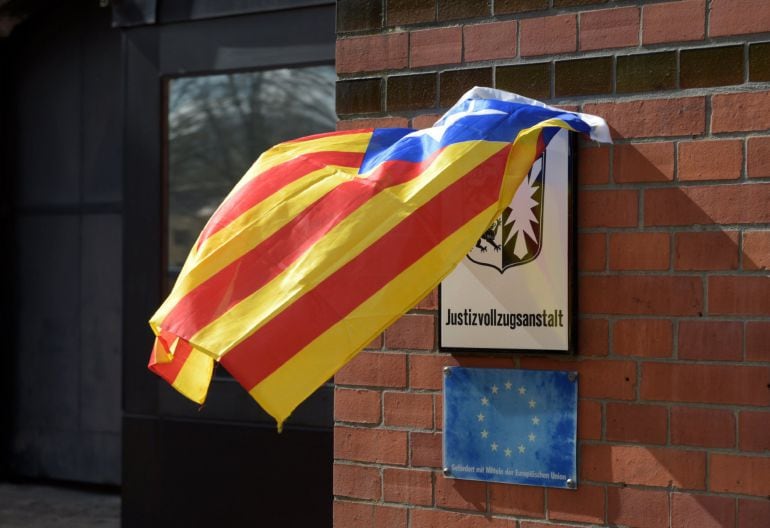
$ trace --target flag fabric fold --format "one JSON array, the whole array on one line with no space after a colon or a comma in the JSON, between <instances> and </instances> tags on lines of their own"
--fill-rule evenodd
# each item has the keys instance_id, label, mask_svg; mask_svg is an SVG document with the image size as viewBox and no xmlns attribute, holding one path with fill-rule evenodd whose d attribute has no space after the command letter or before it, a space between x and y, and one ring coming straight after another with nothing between
<instances>
[{"instance_id":1,"label":"flag fabric fold","mask_svg":"<svg viewBox=\"0 0 770 528\"><path fill-rule=\"evenodd\" d=\"M353 130L309 136L277 145L260 156L211 217L190 253L171 293L149 322L156 338L148 367L188 398L203 404L215 363L219 362L279 424L279 428L297 406L394 321L428 294L459 262L511 200L522 179L558 129L566 128L605 143L611 140L606 123L599 117L563 111L520 96L488 88L473 88L432 127L424 130L400 129Z\"/></svg>"}]
</instances>

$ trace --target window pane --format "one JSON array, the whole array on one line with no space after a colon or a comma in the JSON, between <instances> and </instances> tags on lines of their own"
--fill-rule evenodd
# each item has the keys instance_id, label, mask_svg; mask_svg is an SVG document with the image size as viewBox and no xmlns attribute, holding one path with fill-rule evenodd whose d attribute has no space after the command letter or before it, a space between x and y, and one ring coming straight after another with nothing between
<instances>
[{"instance_id":1,"label":"window pane","mask_svg":"<svg viewBox=\"0 0 770 528\"><path fill-rule=\"evenodd\" d=\"M335 71L333 66L316 66L241 73L170 79L168 86L168 276L170 289L189 251L209 217L229 191L262 152L279 142L311 134L333 130L335 125L334 98Z\"/></svg>"}]
</instances>

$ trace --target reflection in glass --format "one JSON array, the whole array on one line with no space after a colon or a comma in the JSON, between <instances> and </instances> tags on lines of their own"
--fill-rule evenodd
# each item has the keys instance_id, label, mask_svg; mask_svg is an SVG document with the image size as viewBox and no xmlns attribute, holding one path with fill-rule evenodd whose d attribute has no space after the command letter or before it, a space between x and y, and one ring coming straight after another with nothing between
<instances>
[{"instance_id":1,"label":"reflection in glass","mask_svg":"<svg viewBox=\"0 0 770 528\"><path fill-rule=\"evenodd\" d=\"M217 206L259 155L268 148L282 141L335 129L334 88L335 74L333 66L308 67L172 79L168 85L168 267L169 289L202 228Z\"/></svg>"}]
</instances>

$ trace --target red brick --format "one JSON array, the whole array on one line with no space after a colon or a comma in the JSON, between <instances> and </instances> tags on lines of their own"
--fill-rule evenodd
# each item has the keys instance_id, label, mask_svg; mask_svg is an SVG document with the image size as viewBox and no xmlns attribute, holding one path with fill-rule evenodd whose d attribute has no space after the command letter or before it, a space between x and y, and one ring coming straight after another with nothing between
<instances>
[{"instance_id":1,"label":"red brick","mask_svg":"<svg viewBox=\"0 0 770 528\"><path fill-rule=\"evenodd\" d=\"M737 231L711 231L707 232L676 233L675 237L674 270L691 270L704 271L737 269L739 255Z\"/></svg>"},{"instance_id":2,"label":"red brick","mask_svg":"<svg viewBox=\"0 0 770 528\"><path fill-rule=\"evenodd\" d=\"M577 323L579 324L578 333L578 350L581 356L605 356L608 354L609 342L608 321L601 319L582 319Z\"/></svg>"},{"instance_id":3,"label":"red brick","mask_svg":"<svg viewBox=\"0 0 770 528\"><path fill-rule=\"evenodd\" d=\"M333 469L333 491L334 495L362 499L380 500L381 496L381 478L379 468L335 463Z\"/></svg>"},{"instance_id":4,"label":"red brick","mask_svg":"<svg viewBox=\"0 0 770 528\"><path fill-rule=\"evenodd\" d=\"M494 513L513 515L521 515L529 517L536 517L540 518L544 517L544 488L535 487L495 484L489 484L490 496L490 510Z\"/></svg>"},{"instance_id":5,"label":"red brick","mask_svg":"<svg viewBox=\"0 0 770 528\"><path fill-rule=\"evenodd\" d=\"M634 319L627 319L615 322L613 330L613 353L617 355L644 357L670 357L672 353L673 336L671 320Z\"/></svg>"},{"instance_id":6,"label":"red brick","mask_svg":"<svg viewBox=\"0 0 770 528\"><path fill-rule=\"evenodd\" d=\"M624 102L594 103L583 105L583 112L599 115L606 119L612 130L614 138L627 138L690 135L701 134L705 132L706 117L706 102L704 97L679 98L643 100Z\"/></svg>"},{"instance_id":7,"label":"red brick","mask_svg":"<svg viewBox=\"0 0 770 528\"><path fill-rule=\"evenodd\" d=\"M741 411L739 419L739 427L740 449L744 451L770 451L770 412L748 411Z\"/></svg>"},{"instance_id":8,"label":"red brick","mask_svg":"<svg viewBox=\"0 0 770 528\"><path fill-rule=\"evenodd\" d=\"M419 30L411 32L410 51L410 64L411 68L444 64L455 64L461 62L462 44L462 31L460 27L451 27L447 28Z\"/></svg>"},{"instance_id":9,"label":"red brick","mask_svg":"<svg viewBox=\"0 0 770 528\"><path fill-rule=\"evenodd\" d=\"M643 6L643 27L642 40L644 45L672 42L702 40L705 35L705 0L687 0Z\"/></svg>"},{"instance_id":10,"label":"red brick","mask_svg":"<svg viewBox=\"0 0 770 528\"><path fill-rule=\"evenodd\" d=\"M357 37L337 40L336 49L336 68L338 73L347 73L399 69L405 68L408 63L408 50L409 34L404 32Z\"/></svg>"},{"instance_id":11,"label":"red brick","mask_svg":"<svg viewBox=\"0 0 770 528\"><path fill-rule=\"evenodd\" d=\"M435 339L435 318L431 315L426 315L416 314L414 315L405 315L392 324L385 332L385 346L390 349L404 349L433 350Z\"/></svg>"},{"instance_id":12,"label":"red brick","mask_svg":"<svg viewBox=\"0 0 770 528\"><path fill-rule=\"evenodd\" d=\"M608 522L612 525L626 525L638 528L668 528L669 501L667 492L635 489L609 487L608 492Z\"/></svg>"},{"instance_id":13,"label":"red brick","mask_svg":"<svg viewBox=\"0 0 770 528\"><path fill-rule=\"evenodd\" d=\"M580 185L590 185L605 184L609 182L609 146L598 146L600 147L580 148L578 156L578 175L577 180Z\"/></svg>"},{"instance_id":14,"label":"red brick","mask_svg":"<svg viewBox=\"0 0 770 528\"><path fill-rule=\"evenodd\" d=\"M668 233L650 232L625 232L610 234L609 243L609 270L667 270L670 266L670 238Z\"/></svg>"},{"instance_id":15,"label":"red brick","mask_svg":"<svg viewBox=\"0 0 770 528\"><path fill-rule=\"evenodd\" d=\"M760 500L738 499L738 528L767 528L770 524L770 502L766 499Z\"/></svg>"},{"instance_id":16,"label":"red brick","mask_svg":"<svg viewBox=\"0 0 770 528\"><path fill-rule=\"evenodd\" d=\"M579 308L582 313L633 315L697 315L703 308L703 294L702 283L700 277L672 276L587 276L580 279L579 290Z\"/></svg>"},{"instance_id":17,"label":"red brick","mask_svg":"<svg viewBox=\"0 0 770 528\"><path fill-rule=\"evenodd\" d=\"M440 468L442 463L442 436L438 433L410 432L411 457L410 462L411 466L416 467L427 467Z\"/></svg>"},{"instance_id":18,"label":"red brick","mask_svg":"<svg viewBox=\"0 0 770 528\"><path fill-rule=\"evenodd\" d=\"M381 420L381 400L379 391L361 390L353 390L336 388L334 395L334 412L335 420L347 422L378 424Z\"/></svg>"},{"instance_id":19,"label":"red brick","mask_svg":"<svg viewBox=\"0 0 770 528\"><path fill-rule=\"evenodd\" d=\"M613 403L607 403L606 412L606 439L616 441L651 444L665 444L667 440L667 409L661 406Z\"/></svg>"},{"instance_id":20,"label":"red brick","mask_svg":"<svg viewBox=\"0 0 770 528\"><path fill-rule=\"evenodd\" d=\"M602 398L629 400L635 398L636 376L636 364L631 361L597 360L576 361L534 357L523 357L520 361L520 368L542 370L573 370L578 372L580 380L580 396L587 398Z\"/></svg>"},{"instance_id":21,"label":"red brick","mask_svg":"<svg viewBox=\"0 0 770 528\"><path fill-rule=\"evenodd\" d=\"M453 479L449 479L437 474L435 477L435 505L439 507L486 512L486 484L483 482Z\"/></svg>"},{"instance_id":22,"label":"red brick","mask_svg":"<svg viewBox=\"0 0 770 528\"><path fill-rule=\"evenodd\" d=\"M685 445L716 448L730 448L735 446L735 420L733 412L727 410L685 407L672 407L671 412L671 443L675 445Z\"/></svg>"},{"instance_id":23,"label":"red brick","mask_svg":"<svg viewBox=\"0 0 770 528\"><path fill-rule=\"evenodd\" d=\"M601 439L602 431L602 408L601 403L597 401L580 399L578 403L578 412L577 435L580 440L597 440Z\"/></svg>"},{"instance_id":24,"label":"red brick","mask_svg":"<svg viewBox=\"0 0 770 528\"><path fill-rule=\"evenodd\" d=\"M375 350L380 351L383 347L384 338L383 334L380 334L371 341L363 350Z\"/></svg>"},{"instance_id":25,"label":"red brick","mask_svg":"<svg viewBox=\"0 0 770 528\"><path fill-rule=\"evenodd\" d=\"M750 270L765 270L770 269L770 231L745 231L743 234L743 269Z\"/></svg>"},{"instance_id":26,"label":"red brick","mask_svg":"<svg viewBox=\"0 0 770 528\"><path fill-rule=\"evenodd\" d=\"M381 118L355 119L337 121L337 130L351 130L377 128L403 128L408 126L408 119L401 117L385 117Z\"/></svg>"},{"instance_id":27,"label":"red brick","mask_svg":"<svg viewBox=\"0 0 770 528\"><path fill-rule=\"evenodd\" d=\"M406 387L406 356L402 354L389 354L370 352L361 352L335 375L335 383L342 385L356 385L390 387Z\"/></svg>"},{"instance_id":28,"label":"red brick","mask_svg":"<svg viewBox=\"0 0 770 528\"><path fill-rule=\"evenodd\" d=\"M748 322L746 326L746 360L751 361L770 361L770 322Z\"/></svg>"},{"instance_id":29,"label":"red brick","mask_svg":"<svg viewBox=\"0 0 770 528\"><path fill-rule=\"evenodd\" d=\"M433 22L436 18L436 9L435 2L416 2L409 0L386 0L387 25L391 26L400 25L406 25L427 22Z\"/></svg>"},{"instance_id":30,"label":"red brick","mask_svg":"<svg viewBox=\"0 0 770 528\"><path fill-rule=\"evenodd\" d=\"M395 507L363 503L356 503L340 501L335 501L333 509L333 524L335 528L407 528L407 509Z\"/></svg>"},{"instance_id":31,"label":"red brick","mask_svg":"<svg viewBox=\"0 0 770 528\"><path fill-rule=\"evenodd\" d=\"M654 143L648 143L617 145L614 149L614 166L613 171L614 181L620 183L645 182L659 182L672 181L674 176L674 144L670 142L658 142Z\"/></svg>"},{"instance_id":32,"label":"red brick","mask_svg":"<svg viewBox=\"0 0 770 528\"><path fill-rule=\"evenodd\" d=\"M679 180L685 181L700 180L717 180L738 179L741 175L743 160L743 148L741 140L713 140L709 141L697 141L683 142L679 143L678 174Z\"/></svg>"},{"instance_id":33,"label":"red brick","mask_svg":"<svg viewBox=\"0 0 770 528\"><path fill-rule=\"evenodd\" d=\"M705 489L705 470L706 462L705 453L674 449L611 445L583 445L581 449L582 478L593 481L655 486L694 489Z\"/></svg>"},{"instance_id":34,"label":"red brick","mask_svg":"<svg viewBox=\"0 0 770 528\"><path fill-rule=\"evenodd\" d=\"M602 233L580 233L577 241L578 249L577 253L578 263L578 269L581 271L603 271L606 267L606 235Z\"/></svg>"},{"instance_id":35,"label":"red brick","mask_svg":"<svg viewBox=\"0 0 770 528\"><path fill-rule=\"evenodd\" d=\"M770 391L767 386L770 381L770 368L739 366L654 363L647 363L642 366L641 398L644 400L678 402L696 402L722 404L754 405L761 406L770 404Z\"/></svg>"},{"instance_id":36,"label":"red brick","mask_svg":"<svg viewBox=\"0 0 770 528\"><path fill-rule=\"evenodd\" d=\"M515 359L508 357L456 356L429 354L412 354L410 358L410 387L414 389L429 389L438 390L442 388L444 366L456 366L494 368L516 368Z\"/></svg>"},{"instance_id":37,"label":"red brick","mask_svg":"<svg viewBox=\"0 0 770 528\"><path fill-rule=\"evenodd\" d=\"M337 426L334 430L334 458L341 459L399 465L405 465L407 461L407 432L399 431L342 427Z\"/></svg>"},{"instance_id":38,"label":"red brick","mask_svg":"<svg viewBox=\"0 0 770 528\"><path fill-rule=\"evenodd\" d=\"M420 505L432 505L432 471L426 470L401 469L393 468L385 468L383 471L383 499L387 502L396 502Z\"/></svg>"},{"instance_id":39,"label":"red brick","mask_svg":"<svg viewBox=\"0 0 770 528\"><path fill-rule=\"evenodd\" d=\"M463 26L464 55L465 61L474 61L496 59L511 58L516 57L517 21L507 21Z\"/></svg>"},{"instance_id":40,"label":"red brick","mask_svg":"<svg viewBox=\"0 0 770 528\"><path fill-rule=\"evenodd\" d=\"M712 110L711 127L713 133L725 132L762 130L770 128L770 114L766 110L770 105L770 91L757 92L726 94L717 94L712 97Z\"/></svg>"},{"instance_id":41,"label":"red brick","mask_svg":"<svg viewBox=\"0 0 770 528\"><path fill-rule=\"evenodd\" d=\"M434 310L438 308L438 289L434 288L431 292L418 303L415 307L416 309L425 310Z\"/></svg>"},{"instance_id":42,"label":"red brick","mask_svg":"<svg viewBox=\"0 0 770 528\"><path fill-rule=\"evenodd\" d=\"M414 355L410 356L410 368L409 375L411 388L422 389L431 389L438 390L442 388L443 378L443 366L455 366L458 362L450 355Z\"/></svg>"},{"instance_id":43,"label":"red brick","mask_svg":"<svg viewBox=\"0 0 770 528\"><path fill-rule=\"evenodd\" d=\"M770 31L770 5L764 0L712 0L711 7L709 35L713 37L720 36L730 36L751 33L757 33Z\"/></svg>"},{"instance_id":44,"label":"red brick","mask_svg":"<svg viewBox=\"0 0 770 528\"><path fill-rule=\"evenodd\" d=\"M575 15L570 14L537 18L521 19L520 34L520 52L521 56L547 55L573 52L577 50L577 20Z\"/></svg>"},{"instance_id":45,"label":"red brick","mask_svg":"<svg viewBox=\"0 0 770 528\"><path fill-rule=\"evenodd\" d=\"M417 528L516 528L517 524L515 520L511 520L496 518L492 518L480 515L469 515L466 513L455 513L447 511L420 509L415 509L411 511L411 526Z\"/></svg>"},{"instance_id":46,"label":"red brick","mask_svg":"<svg viewBox=\"0 0 770 528\"><path fill-rule=\"evenodd\" d=\"M674 188L649 189L645 191L645 204L644 221L647 226L680 225L702 225L748 223L770 223L770 208L766 206L770 201L770 184L760 184L752 185L738 184L740 185L694 186Z\"/></svg>"},{"instance_id":47,"label":"red brick","mask_svg":"<svg viewBox=\"0 0 770 528\"><path fill-rule=\"evenodd\" d=\"M555 524L550 522L544 523L533 521L520 521L520 528L574 528L574 525Z\"/></svg>"},{"instance_id":48,"label":"red brick","mask_svg":"<svg viewBox=\"0 0 770 528\"><path fill-rule=\"evenodd\" d=\"M761 137L754 137L748 138L747 145L747 173L750 178L765 178L770 177L770 136L763 136Z\"/></svg>"},{"instance_id":49,"label":"red brick","mask_svg":"<svg viewBox=\"0 0 770 528\"><path fill-rule=\"evenodd\" d=\"M770 276L711 276L709 280L709 313L716 314L770 315Z\"/></svg>"},{"instance_id":50,"label":"red brick","mask_svg":"<svg viewBox=\"0 0 770 528\"><path fill-rule=\"evenodd\" d=\"M770 493L770 458L710 453L710 469L709 490L716 492L724 492L767 497Z\"/></svg>"},{"instance_id":51,"label":"red brick","mask_svg":"<svg viewBox=\"0 0 770 528\"><path fill-rule=\"evenodd\" d=\"M671 520L671 528L731 528L735 526L735 515L736 507L734 498L725 497L674 493L672 497Z\"/></svg>"},{"instance_id":52,"label":"red brick","mask_svg":"<svg viewBox=\"0 0 770 528\"><path fill-rule=\"evenodd\" d=\"M437 114L424 114L414 117L412 120L412 128L418 129L431 128L435 123L441 116Z\"/></svg>"},{"instance_id":53,"label":"red brick","mask_svg":"<svg viewBox=\"0 0 770 528\"><path fill-rule=\"evenodd\" d=\"M583 51L634 46L638 46L639 42L640 13L638 8L634 7L583 12L580 16L580 50Z\"/></svg>"},{"instance_id":54,"label":"red brick","mask_svg":"<svg viewBox=\"0 0 770 528\"><path fill-rule=\"evenodd\" d=\"M603 227L635 227L638 222L638 192L633 190L596 190L590 191L584 190L578 192L578 224L580 228Z\"/></svg>"},{"instance_id":55,"label":"red brick","mask_svg":"<svg viewBox=\"0 0 770 528\"><path fill-rule=\"evenodd\" d=\"M384 401L384 424L390 426L398 426L428 429L433 427L433 398L432 394L420 393L385 392L383 397Z\"/></svg>"},{"instance_id":56,"label":"red brick","mask_svg":"<svg viewBox=\"0 0 770 528\"><path fill-rule=\"evenodd\" d=\"M707 360L727 360L740 361L743 357L743 326L741 322L727 321L682 321L679 325L678 348L678 359Z\"/></svg>"},{"instance_id":57,"label":"red brick","mask_svg":"<svg viewBox=\"0 0 770 528\"><path fill-rule=\"evenodd\" d=\"M582 484L575 490L564 490L548 489L548 518L552 520L561 520L592 523L604 523L605 517L605 487L586 484Z\"/></svg>"}]
</instances>

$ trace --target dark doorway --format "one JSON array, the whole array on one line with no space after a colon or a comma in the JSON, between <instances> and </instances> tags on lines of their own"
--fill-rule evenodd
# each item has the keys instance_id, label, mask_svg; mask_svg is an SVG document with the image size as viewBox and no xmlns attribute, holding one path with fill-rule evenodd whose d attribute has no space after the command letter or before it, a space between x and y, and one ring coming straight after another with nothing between
<instances>
[{"instance_id":1,"label":"dark doorway","mask_svg":"<svg viewBox=\"0 0 770 528\"><path fill-rule=\"evenodd\" d=\"M123 525L127 527L174 526L331 526L332 390L325 386L300 407L279 436L274 423L232 378L216 374L206 404L200 409L150 374L146 366L153 337L146 322L161 301L178 266L180 248L190 239L213 202L208 195L224 191L228 178L237 178L247 167L248 152L233 147L231 156L221 156L221 148L232 147L233 140L223 146L221 135L230 133L253 146L252 161L268 143L280 140L270 120L281 112L259 106L273 104L256 96L254 84L272 78L290 97L292 89L302 90L293 72L311 72L325 79L334 56L334 5L269 10L271 2L248 2L251 13L205 11L209 5L230 3L188 2L189 8L159 6L155 24L125 29L123 43L125 90L123 297ZM251 110L240 115L234 105L229 111L218 90L233 90L238 100L238 86L245 87L240 102Z\"/></svg>"}]
</instances>

